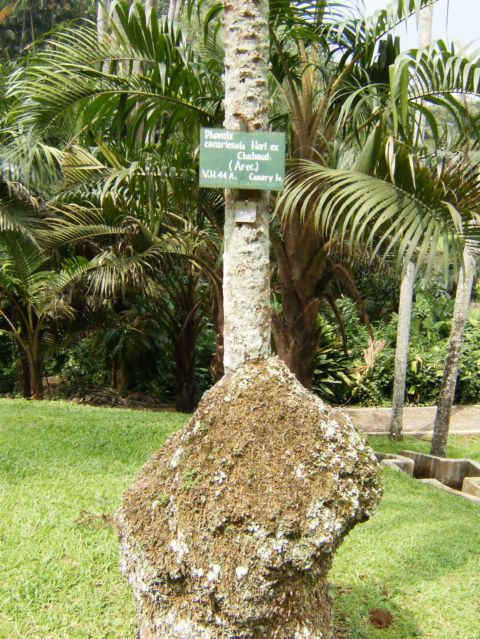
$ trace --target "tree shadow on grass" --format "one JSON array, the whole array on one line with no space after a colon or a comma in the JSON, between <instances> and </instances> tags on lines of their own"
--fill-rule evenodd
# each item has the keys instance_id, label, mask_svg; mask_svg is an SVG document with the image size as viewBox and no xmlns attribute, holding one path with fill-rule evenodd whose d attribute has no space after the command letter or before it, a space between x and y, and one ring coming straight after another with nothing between
<instances>
[{"instance_id":1,"label":"tree shadow on grass","mask_svg":"<svg viewBox=\"0 0 480 639\"><path fill-rule=\"evenodd\" d=\"M332 592L334 599L334 639L411 639L422 636L412 610L402 608L389 599L386 589L377 585L365 584L366 585L343 586L333 585ZM391 616L391 623L386 623L384 627L376 627L370 617L375 608L386 612L385 618Z\"/></svg>"}]
</instances>

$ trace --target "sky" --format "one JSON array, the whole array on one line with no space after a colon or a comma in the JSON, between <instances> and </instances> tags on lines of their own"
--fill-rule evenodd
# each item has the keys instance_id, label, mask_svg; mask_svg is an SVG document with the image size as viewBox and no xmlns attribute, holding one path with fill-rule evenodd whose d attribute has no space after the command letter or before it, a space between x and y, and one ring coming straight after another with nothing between
<instances>
[{"instance_id":1,"label":"sky","mask_svg":"<svg viewBox=\"0 0 480 639\"><path fill-rule=\"evenodd\" d=\"M480 0L438 0L434 6L434 17L432 39L442 38L449 43L453 42L464 47L469 46L470 51L480 48ZM415 18L409 24L398 31L401 38L402 48L417 47L416 22ZM366 14L370 15L379 9L387 8L390 0L364 0L366 8Z\"/></svg>"}]
</instances>

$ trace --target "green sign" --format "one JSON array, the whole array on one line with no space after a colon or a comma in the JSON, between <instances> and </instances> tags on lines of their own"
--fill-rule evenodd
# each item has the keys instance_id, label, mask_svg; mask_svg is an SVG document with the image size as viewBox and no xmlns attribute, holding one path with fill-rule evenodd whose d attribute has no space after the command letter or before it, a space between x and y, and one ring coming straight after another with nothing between
<instances>
[{"instance_id":1,"label":"green sign","mask_svg":"<svg viewBox=\"0 0 480 639\"><path fill-rule=\"evenodd\" d=\"M285 160L285 133L255 132L243 132L218 129L202 128L200 139L200 186L210 188L227 188L257 190L282 190L284 186Z\"/></svg>"}]
</instances>

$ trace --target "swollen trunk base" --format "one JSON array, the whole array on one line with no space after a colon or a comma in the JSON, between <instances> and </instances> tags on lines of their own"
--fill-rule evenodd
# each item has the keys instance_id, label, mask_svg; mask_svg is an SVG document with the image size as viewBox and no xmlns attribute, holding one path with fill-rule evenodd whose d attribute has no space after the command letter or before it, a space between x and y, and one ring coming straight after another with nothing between
<instances>
[{"instance_id":1,"label":"swollen trunk base","mask_svg":"<svg viewBox=\"0 0 480 639\"><path fill-rule=\"evenodd\" d=\"M125 494L117 519L121 545L122 569L133 590L139 615L139 639L330 639L331 605L326 578L336 548L353 525L368 518L375 510L381 494L375 457L344 413L326 407L319 399L307 391L276 357L260 362L251 362L228 374L206 394L186 427L171 437L156 455L144 466L133 486Z\"/></svg>"}]
</instances>

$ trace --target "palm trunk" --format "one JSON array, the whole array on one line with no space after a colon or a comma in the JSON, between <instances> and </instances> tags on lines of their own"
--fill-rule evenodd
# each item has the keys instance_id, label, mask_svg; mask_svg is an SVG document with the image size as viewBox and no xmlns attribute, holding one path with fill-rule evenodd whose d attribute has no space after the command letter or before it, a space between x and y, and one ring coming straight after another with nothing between
<instances>
[{"instance_id":1,"label":"palm trunk","mask_svg":"<svg viewBox=\"0 0 480 639\"><path fill-rule=\"evenodd\" d=\"M195 407L195 356L197 333L196 327L194 321L188 321L185 326L175 346L176 374L176 410L179 412L192 412Z\"/></svg>"},{"instance_id":2,"label":"palm trunk","mask_svg":"<svg viewBox=\"0 0 480 639\"><path fill-rule=\"evenodd\" d=\"M44 395L43 390L43 363L40 351L40 346L36 335L34 335L28 346L28 356L30 372L30 386L32 399L42 400Z\"/></svg>"},{"instance_id":3,"label":"palm trunk","mask_svg":"<svg viewBox=\"0 0 480 639\"><path fill-rule=\"evenodd\" d=\"M18 350L18 356L16 366L16 372L17 382L21 395L25 398L31 398L32 392L30 381L30 371L29 360L23 348L19 346L14 350Z\"/></svg>"},{"instance_id":4,"label":"palm trunk","mask_svg":"<svg viewBox=\"0 0 480 639\"><path fill-rule=\"evenodd\" d=\"M272 243L275 255L276 286L282 302L281 311L273 313L273 332L276 352L307 390L312 388L316 362L317 350L322 337L317 320L320 302L323 298L332 300L330 289L333 280L340 279L349 290L356 302L362 320L369 326L368 316L351 275L340 263L332 263L328 253L328 243L317 235L312 225L303 225L299 216L289 221L282 238L272 230Z\"/></svg>"},{"instance_id":5,"label":"palm trunk","mask_svg":"<svg viewBox=\"0 0 480 639\"><path fill-rule=\"evenodd\" d=\"M476 269L476 260L471 251L466 246L463 256L463 263L458 279L450 337L447 350L447 354L436 414L430 454L445 457L448 438L451 409L453 404L458 371L458 366L462 340Z\"/></svg>"},{"instance_id":6,"label":"palm trunk","mask_svg":"<svg viewBox=\"0 0 480 639\"><path fill-rule=\"evenodd\" d=\"M122 350L119 357L116 368L115 383L116 383L115 388L122 395L126 393L128 389L128 372L126 356Z\"/></svg>"},{"instance_id":7,"label":"palm trunk","mask_svg":"<svg viewBox=\"0 0 480 639\"><path fill-rule=\"evenodd\" d=\"M98 0L97 5L97 36L99 41L103 40L107 32L108 18L108 12L109 4L108 0Z\"/></svg>"},{"instance_id":8,"label":"palm trunk","mask_svg":"<svg viewBox=\"0 0 480 639\"><path fill-rule=\"evenodd\" d=\"M22 28L21 32L20 49L23 49L26 43L26 9L24 5L23 9L22 18Z\"/></svg>"},{"instance_id":9,"label":"palm trunk","mask_svg":"<svg viewBox=\"0 0 480 639\"><path fill-rule=\"evenodd\" d=\"M189 265L181 295L182 303L182 310L185 314L175 340L175 357L176 369L175 373L176 383L176 410L180 412L192 412L195 407L195 390L196 343L202 322L199 313L197 294L198 279L193 269Z\"/></svg>"},{"instance_id":10,"label":"palm trunk","mask_svg":"<svg viewBox=\"0 0 480 639\"><path fill-rule=\"evenodd\" d=\"M117 364L115 358L112 363L111 376L111 388L116 389L117 389Z\"/></svg>"},{"instance_id":11,"label":"palm trunk","mask_svg":"<svg viewBox=\"0 0 480 639\"><path fill-rule=\"evenodd\" d=\"M317 325L317 319L319 300L312 296L310 304L303 304L295 290L284 290L282 296L283 314L274 314L273 321L273 331L275 347L278 355L295 375L302 385L311 390L313 383L316 361L316 355L321 335Z\"/></svg>"},{"instance_id":12,"label":"palm trunk","mask_svg":"<svg viewBox=\"0 0 480 639\"><path fill-rule=\"evenodd\" d=\"M237 368L248 360L263 359L269 356L271 351L270 281L269 254L268 207L268 196L260 191L248 192L248 198L256 204L257 218L254 224L236 224L234 220L235 204L246 198L237 191L227 189L225 197L224 272L224 364L226 370ZM244 3L230 0L224 1L225 63L225 128L231 130L242 130L259 131L268 129L268 60L269 54L268 5L265 1Z\"/></svg>"},{"instance_id":13,"label":"palm trunk","mask_svg":"<svg viewBox=\"0 0 480 639\"><path fill-rule=\"evenodd\" d=\"M431 44L433 17L433 5L424 8L420 11L418 21L418 42L419 48L426 48ZM425 144L426 134L426 122L425 117L418 112L415 117L416 127L416 139L423 144Z\"/></svg>"},{"instance_id":14,"label":"palm trunk","mask_svg":"<svg viewBox=\"0 0 480 639\"><path fill-rule=\"evenodd\" d=\"M433 5L431 5L422 9L419 14L418 31L419 47L422 48L429 46L431 42L432 33L433 15Z\"/></svg>"},{"instance_id":15,"label":"palm trunk","mask_svg":"<svg viewBox=\"0 0 480 639\"><path fill-rule=\"evenodd\" d=\"M415 268L413 262L408 262L402 281L399 305L396 350L392 410L389 432L390 439L401 440L403 436L403 415L408 357L412 304L415 274ZM431 41L433 6L422 9L419 16L418 33L419 47L427 47ZM419 115L417 123L418 134L425 138L425 124Z\"/></svg>"},{"instance_id":16,"label":"palm trunk","mask_svg":"<svg viewBox=\"0 0 480 639\"><path fill-rule=\"evenodd\" d=\"M182 0L170 0L168 11L168 20L171 22L176 22L179 18L182 7Z\"/></svg>"},{"instance_id":17,"label":"palm trunk","mask_svg":"<svg viewBox=\"0 0 480 639\"><path fill-rule=\"evenodd\" d=\"M32 0L29 0L28 5L29 6L30 24L31 39L32 47L33 51L35 51L35 32L33 16L33 4Z\"/></svg>"},{"instance_id":18,"label":"palm trunk","mask_svg":"<svg viewBox=\"0 0 480 639\"><path fill-rule=\"evenodd\" d=\"M42 400L44 395L43 388L43 368L40 362L35 361L30 370L30 377L31 395L32 399Z\"/></svg>"},{"instance_id":19,"label":"palm trunk","mask_svg":"<svg viewBox=\"0 0 480 639\"><path fill-rule=\"evenodd\" d=\"M215 297L213 305L213 323L215 330L215 351L212 363L211 364L211 369L214 381L220 380L224 374L224 366L223 362L224 354L224 345L223 332L224 328L223 307L223 302L221 290L219 286L219 292L215 294Z\"/></svg>"},{"instance_id":20,"label":"palm trunk","mask_svg":"<svg viewBox=\"0 0 480 639\"><path fill-rule=\"evenodd\" d=\"M392 410L389 432L391 439L400 440L403 438L402 432L403 428L403 411L404 405L409 343L413 292L415 279L415 266L413 262L408 262L402 281L399 304L395 364Z\"/></svg>"}]
</instances>

